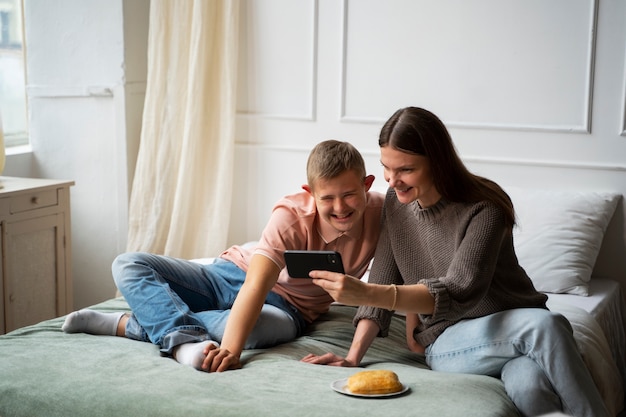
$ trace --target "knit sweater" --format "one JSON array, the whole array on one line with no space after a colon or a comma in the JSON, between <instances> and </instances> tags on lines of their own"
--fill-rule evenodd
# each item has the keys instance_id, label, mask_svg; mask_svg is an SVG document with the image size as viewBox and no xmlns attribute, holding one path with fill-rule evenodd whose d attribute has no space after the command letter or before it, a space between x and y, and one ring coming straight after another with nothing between
<instances>
[{"instance_id":1,"label":"knit sweater","mask_svg":"<svg viewBox=\"0 0 626 417\"><path fill-rule=\"evenodd\" d=\"M514 250L512 231L505 224L504 214L500 208L489 202L467 203L454 203L442 199L433 206L423 209L416 202L404 205L398 201L394 190L390 189L387 194L382 216L382 229L369 278L369 283L405 285L424 284L435 299L434 313L420 315L420 324L414 333L415 340L424 346L431 344L448 327L462 320L480 317L508 309L529 307L546 308L547 295L537 292L525 271L519 264ZM363 305L358 310L354 319L355 326L362 319L370 319L376 322L380 328L379 336L385 337L388 333L392 311Z\"/></svg>"}]
</instances>

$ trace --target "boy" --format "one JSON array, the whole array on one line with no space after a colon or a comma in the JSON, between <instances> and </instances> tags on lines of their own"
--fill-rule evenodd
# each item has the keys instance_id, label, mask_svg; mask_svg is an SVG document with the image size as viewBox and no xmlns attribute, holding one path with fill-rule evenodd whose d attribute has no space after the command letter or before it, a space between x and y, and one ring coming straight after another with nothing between
<instances>
[{"instance_id":1,"label":"boy","mask_svg":"<svg viewBox=\"0 0 626 417\"><path fill-rule=\"evenodd\" d=\"M365 164L360 153L349 143L330 140L319 143L310 153L307 164L307 184L302 186L304 191L282 198L276 205L258 243L251 249L234 246L223 252L214 264L202 265L184 260L146 253L127 253L117 257L112 266L115 283L131 308L132 313L103 313L90 310L81 310L70 314L62 327L65 332L115 335L143 341L150 341L160 347L162 353L199 370L210 372L241 368L240 357L243 349L264 348L291 340L302 334L306 325L328 310L332 298L308 279L289 278L283 256L285 250L335 250L341 253L347 275L361 277L365 272L374 253L379 233L383 194L368 192L374 180L374 175L366 175Z\"/></svg>"}]
</instances>

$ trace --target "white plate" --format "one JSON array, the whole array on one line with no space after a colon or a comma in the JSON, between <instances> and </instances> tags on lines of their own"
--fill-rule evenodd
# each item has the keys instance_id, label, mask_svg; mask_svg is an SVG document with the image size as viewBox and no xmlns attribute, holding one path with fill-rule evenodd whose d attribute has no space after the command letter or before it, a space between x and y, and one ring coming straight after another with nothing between
<instances>
[{"instance_id":1,"label":"white plate","mask_svg":"<svg viewBox=\"0 0 626 417\"><path fill-rule=\"evenodd\" d=\"M342 378L331 383L331 388L337 392L347 395L352 396L359 397L376 398L380 398L396 396L400 395L408 391L409 387L403 384L402 385L402 390L397 392L384 394L364 394L354 393L350 392L347 388L347 384L348 378Z\"/></svg>"}]
</instances>

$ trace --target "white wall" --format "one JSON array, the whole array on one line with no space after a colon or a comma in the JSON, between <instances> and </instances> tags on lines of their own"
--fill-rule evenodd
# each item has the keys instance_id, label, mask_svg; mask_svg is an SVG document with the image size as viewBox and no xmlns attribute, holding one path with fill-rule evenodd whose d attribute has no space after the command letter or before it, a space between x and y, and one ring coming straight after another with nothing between
<instances>
[{"instance_id":1,"label":"white wall","mask_svg":"<svg viewBox=\"0 0 626 417\"><path fill-rule=\"evenodd\" d=\"M110 270L112 259L125 249L126 240L128 194L138 145L146 77L146 54L149 0L94 0L30 0L25 2L25 29L26 35L30 136L32 152L8 156L4 175L67 179L75 181L75 186L71 188L74 303L77 309L113 296L115 292Z\"/></svg>"},{"instance_id":2,"label":"white wall","mask_svg":"<svg viewBox=\"0 0 626 417\"><path fill-rule=\"evenodd\" d=\"M377 140L381 125L396 109L409 105L424 107L438 114L450 129L460 153L470 168L503 184L553 188L615 190L626 196L626 66L626 2L599 0L522 0L504 3L498 0L441 0L436 2L415 0L268 0L261 2L245 1L242 8L243 36L240 73L237 188L237 222L233 224L231 242L238 242L258 237L274 200L305 182L304 163L308 150L319 140L334 138L351 141L363 152L379 187L385 186L379 166ZM600 258L595 272L621 278L626 286L626 210L622 201L612 226L617 226Z\"/></svg>"},{"instance_id":3,"label":"white wall","mask_svg":"<svg viewBox=\"0 0 626 417\"><path fill-rule=\"evenodd\" d=\"M369 170L377 176L376 187L385 187L378 161L377 135L382 124L399 106L416 105L435 111L449 126L461 155L473 170L505 184L557 188L614 189L626 195L626 2L603 0L519 0L505 3L495 0L265 0L242 0L238 118L234 213L229 244L258 238L276 198L298 189L305 181L304 166L309 150L320 140L334 138L353 142L365 155ZM145 54L149 0L30 0L26 2L28 56L33 154L8 157L5 174L74 179L76 184L72 191L75 303L77 308L107 298L114 292L109 262L125 248L128 193L138 144L145 79ZM612 252L602 252L598 270L626 278L626 210L622 201L615 219L619 231L610 237Z\"/></svg>"}]
</instances>

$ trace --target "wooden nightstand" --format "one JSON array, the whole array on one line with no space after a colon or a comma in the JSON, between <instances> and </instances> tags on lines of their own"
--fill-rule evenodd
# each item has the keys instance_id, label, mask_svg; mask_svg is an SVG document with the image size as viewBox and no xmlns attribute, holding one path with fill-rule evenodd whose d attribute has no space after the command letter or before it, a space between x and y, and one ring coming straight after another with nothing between
<instances>
[{"instance_id":1,"label":"wooden nightstand","mask_svg":"<svg viewBox=\"0 0 626 417\"><path fill-rule=\"evenodd\" d=\"M65 314L73 309L71 261L70 187L75 183L70 181L6 177L0 177L0 236L2 259L2 267L0 271L0 334L28 325Z\"/></svg>"}]
</instances>

